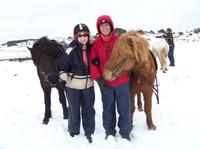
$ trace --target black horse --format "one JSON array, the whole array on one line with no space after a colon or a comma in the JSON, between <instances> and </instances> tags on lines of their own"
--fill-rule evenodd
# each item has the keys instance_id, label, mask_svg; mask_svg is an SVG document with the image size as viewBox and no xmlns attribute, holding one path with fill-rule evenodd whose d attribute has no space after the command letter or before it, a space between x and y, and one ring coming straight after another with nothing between
<instances>
[{"instance_id":1,"label":"black horse","mask_svg":"<svg viewBox=\"0 0 200 149\"><path fill-rule=\"evenodd\" d=\"M49 120L50 117L51 119L51 91L52 87L53 87L57 88L59 96L59 100L62 105L63 111L64 119L68 119L68 110L65 96L64 91L59 82L59 76L58 78L59 73L57 70L57 59L63 55L65 51L63 47L58 43L54 40L50 40L46 37L42 37L35 42L32 48L26 47L30 50L32 59L37 69L37 72L40 82L42 88L44 93L45 113L44 115L43 124L48 124Z\"/></svg>"}]
</instances>

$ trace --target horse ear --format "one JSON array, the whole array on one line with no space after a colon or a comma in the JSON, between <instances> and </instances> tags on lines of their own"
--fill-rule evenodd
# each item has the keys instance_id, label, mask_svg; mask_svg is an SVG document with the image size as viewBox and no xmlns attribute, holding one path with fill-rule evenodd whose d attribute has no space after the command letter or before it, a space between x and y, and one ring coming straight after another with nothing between
<instances>
[{"instance_id":1,"label":"horse ear","mask_svg":"<svg viewBox=\"0 0 200 149\"><path fill-rule=\"evenodd\" d=\"M133 47L133 42L130 36L129 38L128 36L127 40L127 44L131 47Z\"/></svg>"},{"instance_id":2,"label":"horse ear","mask_svg":"<svg viewBox=\"0 0 200 149\"><path fill-rule=\"evenodd\" d=\"M26 48L29 49L31 51L33 49L29 47Z\"/></svg>"}]
</instances>

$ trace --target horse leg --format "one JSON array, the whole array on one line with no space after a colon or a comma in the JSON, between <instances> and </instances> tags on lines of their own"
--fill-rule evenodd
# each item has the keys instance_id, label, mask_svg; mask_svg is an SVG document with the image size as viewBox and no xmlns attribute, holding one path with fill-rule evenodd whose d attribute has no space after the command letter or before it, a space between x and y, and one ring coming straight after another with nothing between
<instances>
[{"instance_id":1,"label":"horse leg","mask_svg":"<svg viewBox=\"0 0 200 149\"><path fill-rule=\"evenodd\" d=\"M148 89L143 92L144 98L144 104L146 116L146 121L148 128L148 129L153 130L157 129L155 128L157 127L153 124L152 117L152 89Z\"/></svg>"},{"instance_id":2,"label":"horse leg","mask_svg":"<svg viewBox=\"0 0 200 149\"><path fill-rule=\"evenodd\" d=\"M159 58L160 60L163 73L166 73L167 69L167 60L166 62L167 59L165 55L163 54L165 53L160 53ZM164 49L163 48L163 50L164 50Z\"/></svg>"},{"instance_id":3,"label":"horse leg","mask_svg":"<svg viewBox=\"0 0 200 149\"><path fill-rule=\"evenodd\" d=\"M43 124L48 124L49 120L50 117L51 119L51 87L46 87L48 88L43 88L44 94L44 98L45 108L45 112L43 122Z\"/></svg>"},{"instance_id":4,"label":"horse leg","mask_svg":"<svg viewBox=\"0 0 200 149\"><path fill-rule=\"evenodd\" d=\"M131 117L132 125L131 123L132 127L134 126L133 123L133 115L135 111L135 96L137 92L135 88L136 87L132 85L131 88L131 100L130 98L131 102L130 100L131 108Z\"/></svg>"},{"instance_id":5,"label":"horse leg","mask_svg":"<svg viewBox=\"0 0 200 149\"><path fill-rule=\"evenodd\" d=\"M138 109L139 111L143 111L141 98L141 94L140 90L137 94L137 103Z\"/></svg>"},{"instance_id":6,"label":"horse leg","mask_svg":"<svg viewBox=\"0 0 200 149\"><path fill-rule=\"evenodd\" d=\"M162 54L161 53L158 54L158 59L159 59L160 65L161 66L161 69L163 73L165 73L164 62L163 62ZM161 52L161 51L160 51Z\"/></svg>"},{"instance_id":7,"label":"horse leg","mask_svg":"<svg viewBox=\"0 0 200 149\"><path fill-rule=\"evenodd\" d=\"M167 59L167 55L164 55L163 58L164 68L166 72L168 69Z\"/></svg>"},{"instance_id":8,"label":"horse leg","mask_svg":"<svg viewBox=\"0 0 200 149\"><path fill-rule=\"evenodd\" d=\"M62 106L63 110L63 119L68 119L69 114L68 116L68 110L67 106L66 99L64 91L60 85L59 85L55 88L57 88L59 96L59 100Z\"/></svg>"}]
</instances>

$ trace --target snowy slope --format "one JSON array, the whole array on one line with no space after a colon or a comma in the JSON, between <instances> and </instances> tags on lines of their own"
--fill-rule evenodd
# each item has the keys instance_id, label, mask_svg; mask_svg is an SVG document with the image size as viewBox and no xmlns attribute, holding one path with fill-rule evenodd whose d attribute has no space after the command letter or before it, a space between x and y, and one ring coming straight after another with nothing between
<instances>
[{"instance_id":1,"label":"snowy slope","mask_svg":"<svg viewBox=\"0 0 200 149\"><path fill-rule=\"evenodd\" d=\"M0 69L1 75L0 80L1 84L0 88L1 92L0 97L0 149L67 149L88 149L92 148L99 149L105 148L114 149L119 149L124 148L129 149L145 149L149 148L156 149L200 149L200 144L199 140L200 136L200 121L199 117L200 111L199 107L200 103L198 92L199 94L200 73L198 70L199 66L200 42L178 42L177 40L175 50L176 67L170 67L167 73L165 74L158 70L158 75L160 95L160 105L157 104L155 96L153 98L153 118L154 122L157 127L156 131L149 131L146 126L144 113L136 111L134 117L134 126L132 133L132 141L129 142L119 137L117 139L111 138L104 140L104 130L102 126L102 108L101 97L98 86L95 83L96 99L95 105L96 113L96 128L95 133L93 136L93 143L89 144L85 137L81 127L81 134L75 138L71 138L67 131L67 120L62 120L62 109L58 99L57 91L54 88L52 95L52 118L48 125L43 125L42 122L44 111L43 93L38 80L35 67L31 61L18 62L0 61ZM6 48L0 50L4 55L9 57L22 56L30 56L26 49L23 47L16 47L12 49ZM17 50L22 52L16 52Z\"/></svg>"}]
</instances>

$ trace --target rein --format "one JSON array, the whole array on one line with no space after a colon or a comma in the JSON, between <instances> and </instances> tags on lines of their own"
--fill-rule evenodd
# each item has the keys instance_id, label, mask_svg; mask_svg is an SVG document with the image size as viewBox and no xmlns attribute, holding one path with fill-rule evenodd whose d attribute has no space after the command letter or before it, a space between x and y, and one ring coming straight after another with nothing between
<instances>
[{"instance_id":1,"label":"rein","mask_svg":"<svg viewBox=\"0 0 200 149\"><path fill-rule=\"evenodd\" d=\"M159 92L158 85L159 87L157 77L156 75L156 85L151 85L149 81L149 83L152 89L153 89L153 93L154 93L157 99L157 104L159 104ZM148 81L147 78L146 80Z\"/></svg>"},{"instance_id":2,"label":"rein","mask_svg":"<svg viewBox=\"0 0 200 149\"><path fill-rule=\"evenodd\" d=\"M117 71L122 67L126 60L124 57L121 62L113 68L110 68L105 66L105 69L109 70L110 72L111 70L111 76L112 78L117 76Z\"/></svg>"},{"instance_id":3,"label":"rein","mask_svg":"<svg viewBox=\"0 0 200 149\"><path fill-rule=\"evenodd\" d=\"M145 77L143 77L145 76L140 73L137 74L141 75L145 82L146 81L149 85L149 87L150 85L153 90L153 94L154 93L157 99L157 104L159 104L159 90L158 88L159 84L158 86L157 74L156 77L156 84L155 85L151 85L151 82Z\"/></svg>"}]
</instances>

